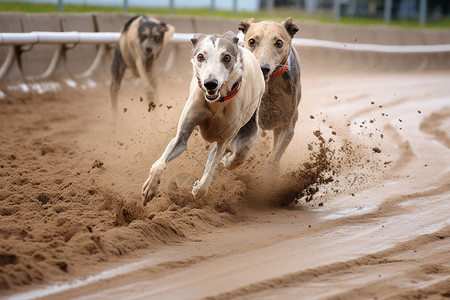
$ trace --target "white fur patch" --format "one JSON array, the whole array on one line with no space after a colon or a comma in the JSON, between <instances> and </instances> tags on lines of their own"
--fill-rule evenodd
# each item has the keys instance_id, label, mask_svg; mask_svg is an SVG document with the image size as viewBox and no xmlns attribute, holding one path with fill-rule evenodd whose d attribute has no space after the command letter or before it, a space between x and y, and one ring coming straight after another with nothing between
<instances>
[{"instance_id":1,"label":"white fur patch","mask_svg":"<svg viewBox=\"0 0 450 300\"><path fill-rule=\"evenodd\" d=\"M218 81L218 86L217 90L220 91L224 83L228 78L229 72L222 62L223 50L218 48L219 42L220 39L216 39L213 44L210 39L208 38L202 40L198 47L199 50L197 55L201 53L204 58L204 62L199 62L195 56L193 59L193 63L195 72L202 84L206 81L214 79Z\"/></svg>"}]
</instances>

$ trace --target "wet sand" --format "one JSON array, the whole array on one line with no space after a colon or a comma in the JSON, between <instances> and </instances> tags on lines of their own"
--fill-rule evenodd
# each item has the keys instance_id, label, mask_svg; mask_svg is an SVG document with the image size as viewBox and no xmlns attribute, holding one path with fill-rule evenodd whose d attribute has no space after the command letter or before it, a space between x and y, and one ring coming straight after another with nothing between
<instances>
[{"instance_id":1,"label":"wet sand","mask_svg":"<svg viewBox=\"0 0 450 300\"><path fill-rule=\"evenodd\" d=\"M190 139L187 151L167 167L159 196L143 208L139 192L151 165L159 156L175 133L177 120L187 96L191 69L166 74L159 88L164 101L151 112L147 111L139 81L129 78L121 94L119 117L113 122L106 85L84 90L64 87L57 93L31 96L12 94L0 102L1 125L0 178L0 294L9 299L73 299L281 299L442 298L450 296L450 201L450 131L450 72L331 73L307 70L302 73L303 94L295 136L277 170L266 164L272 141L271 133L261 135L248 161L234 172L218 167L206 199L195 202L189 194L193 181L201 176L209 147L196 132Z\"/></svg>"}]
</instances>

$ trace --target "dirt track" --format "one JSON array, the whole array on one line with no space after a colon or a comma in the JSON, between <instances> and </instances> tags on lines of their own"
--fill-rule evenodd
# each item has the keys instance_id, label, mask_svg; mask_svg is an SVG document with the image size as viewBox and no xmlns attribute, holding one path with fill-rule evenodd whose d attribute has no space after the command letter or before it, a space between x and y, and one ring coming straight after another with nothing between
<instances>
[{"instance_id":1,"label":"dirt track","mask_svg":"<svg viewBox=\"0 0 450 300\"><path fill-rule=\"evenodd\" d=\"M209 148L196 133L192 136L187 152L169 165L164 177L160 195L144 208L141 204L140 189L149 169L175 133L176 123L187 95L190 69L166 75L161 82L165 102L150 114L141 100L140 82L128 79L128 86L122 90L119 119L114 123L109 108L107 86L89 90L65 88L54 95L14 96L1 101L0 200L0 293L22 299L44 296L49 299L85 297L89 299L194 299L199 298L228 299L399 298L431 297L436 299L450 296L450 201L450 135L449 72L410 73L328 74L320 69L303 71L303 94L295 136L278 170L273 170L264 163L272 145L270 133L260 137L248 162L240 169L232 172L218 168L206 199L195 203L190 196L192 181L201 175ZM280 206L279 202L294 201L290 206Z\"/></svg>"}]
</instances>

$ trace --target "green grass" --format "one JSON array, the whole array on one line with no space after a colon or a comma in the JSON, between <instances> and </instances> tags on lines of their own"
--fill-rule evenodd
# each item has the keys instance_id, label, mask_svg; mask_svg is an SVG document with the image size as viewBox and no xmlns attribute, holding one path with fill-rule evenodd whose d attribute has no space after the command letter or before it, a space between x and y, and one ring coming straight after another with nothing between
<instances>
[{"instance_id":1,"label":"green grass","mask_svg":"<svg viewBox=\"0 0 450 300\"><path fill-rule=\"evenodd\" d=\"M413 20L404 22L394 20L388 25L385 24L383 19L372 18L342 17L338 23L334 21L332 12L323 12L315 15L311 15L299 10L278 9L271 13L264 11L255 12L241 11L235 14L229 11L216 10L213 14L208 7L203 9L175 9L173 15L180 16L203 17L209 17L233 19L243 19L252 17L258 20L270 19L275 20L282 20L290 16L297 21L314 21L322 23L361 26L371 26L375 25L384 26L390 26L411 29L420 27L417 20ZM0 2L0 12L42 13L55 13L59 10L56 4L17 2ZM65 4L63 8L63 13L91 13L95 12L108 13L123 13L122 6L115 6L111 7L107 6L77 5ZM128 7L128 13L135 14L168 15L169 13L168 8L150 8ZM450 29L450 19L448 18L437 22L428 22L424 28Z\"/></svg>"}]
</instances>

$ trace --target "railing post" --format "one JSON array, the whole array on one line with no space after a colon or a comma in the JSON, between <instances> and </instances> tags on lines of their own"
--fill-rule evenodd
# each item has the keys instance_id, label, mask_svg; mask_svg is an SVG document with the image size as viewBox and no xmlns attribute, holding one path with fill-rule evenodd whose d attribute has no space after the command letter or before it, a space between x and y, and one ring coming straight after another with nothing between
<instances>
[{"instance_id":1,"label":"railing post","mask_svg":"<svg viewBox=\"0 0 450 300\"><path fill-rule=\"evenodd\" d=\"M392 0L385 0L384 3L384 21L387 25L388 24L391 22L392 4Z\"/></svg>"},{"instance_id":2,"label":"railing post","mask_svg":"<svg viewBox=\"0 0 450 300\"><path fill-rule=\"evenodd\" d=\"M215 0L211 0L211 4L210 9L211 13L214 13L215 11Z\"/></svg>"},{"instance_id":3,"label":"railing post","mask_svg":"<svg viewBox=\"0 0 450 300\"><path fill-rule=\"evenodd\" d=\"M174 0L170 0L169 3L169 14L173 14L174 12Z\"/></svg>"},{"instance_id":4,"label":"railing post","mask_svg":"<svg viewBox=\"0 0 450 300\"><path fill-rule=\"evenodd\" d=\"M334 0L333 3L333 8L334 20L335 22L339 22L340 18L340 0Z\"/></svg>"},{"instance_id":5,"label":"railing post","mask_svg":"<svg viewBox=\"0 0 450 300\"><path fill-rule=\"evenodd\" d=\"M270 14L272 14L274 9L274 0L268 0L267 3L267 9Z\"/></svg>"},{"instance_id":6,"label":"railing post","mask_svg":"<svg viewBox=\"0 0 450 300\"><path fill-rule=\"evenodd\" d=\"M63 10L63 0L58 0L58 12L62 12Z\"/></svg>"},{"instance_id":7,"label":"railing post","mask_svg":"<svg viewBox=\"0 0 450 300\"><path fill-rule=\"evenodd\" d=\"M124 13L128 12L128 0L123 0L123 12L126 12Z\"/></svg>"},{"instance_id":8,"label":"railing post","mask_svg":"<svg viewBox=\"0 0 450 300\"><path fill-rule=\"evenodd\" d=\"M9 45L11 46L8 46L8 52L5 60L1 66L0 69L0 81L8 72L13 62L16 57L16 53L15 48L13 45Z\"/></svg>"},{"instance_id":9,"label":"railing post","mask_svg":"<svg viewBox=\"0 0 450 300\"><path fill-rule=\"evenodd\" d=\"M425 0L420 0L419 9L419 25L422 27L424 27L426 23L427 9L427 1Z\"/></svg>"},{"instance_id":10,"label":"railing post","mask_svg":"<svg viewBox=\"0 0 450 300\"><path fill-rule=\"evenodd\" d=\"M237 0L233 0L233 5L232 12L233 10L233 15L236 15L237 13L237 2L238 2Z\"/></svg>"}]
</instances>

